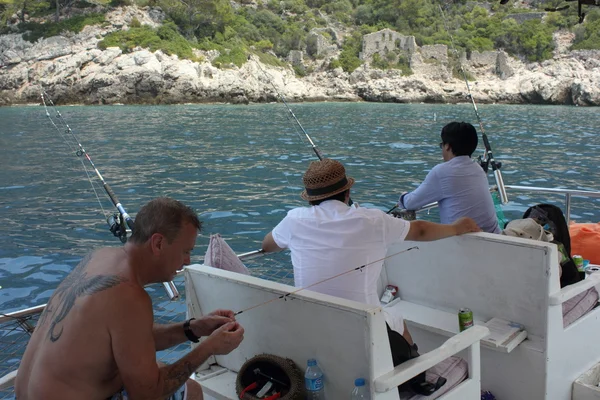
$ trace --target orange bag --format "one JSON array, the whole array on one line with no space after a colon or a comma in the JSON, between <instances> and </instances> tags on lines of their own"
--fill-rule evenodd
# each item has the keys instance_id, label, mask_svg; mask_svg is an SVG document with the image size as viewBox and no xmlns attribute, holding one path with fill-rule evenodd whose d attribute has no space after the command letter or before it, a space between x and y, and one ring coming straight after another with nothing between
<instances>
[{"instance_id":1,"label":"orange bag","mask_svg":"<svg viewBox=\"0 0 600 400\"><path fill-rule=\"evenodd\" d=\"M585 259L590 260L590 264L600 264L600 223L572 223L569 225L569 229L571 240L571 255L580 255Z\"/></svg>"}]
</instances>

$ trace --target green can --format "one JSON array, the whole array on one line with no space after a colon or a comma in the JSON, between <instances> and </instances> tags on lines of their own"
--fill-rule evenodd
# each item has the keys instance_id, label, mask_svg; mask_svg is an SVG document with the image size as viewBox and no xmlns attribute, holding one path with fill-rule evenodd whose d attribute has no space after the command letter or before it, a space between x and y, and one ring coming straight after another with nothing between
<instances>
[{"instance_id":1,"label":"green can","mask_svg":"<svg viewBox=\"0 0 600 400\"><path fill-rule=\"evenodd\" d=\"M578 271L584 271L583 262L583 257L580 255L573 255L572 258L576 266Z\"/></svg>"},{"instance_id":2,"label":"green can","mask_svg":"<svg viewBox=\"0 0 600 400\"><path fill-rule=\"evenodd\" d=\"M468 308L461 308L458 313L459 327L460 332L461 332L473 326L474 322L473 321L473 312Z\"/></svg>"}]
</instances>

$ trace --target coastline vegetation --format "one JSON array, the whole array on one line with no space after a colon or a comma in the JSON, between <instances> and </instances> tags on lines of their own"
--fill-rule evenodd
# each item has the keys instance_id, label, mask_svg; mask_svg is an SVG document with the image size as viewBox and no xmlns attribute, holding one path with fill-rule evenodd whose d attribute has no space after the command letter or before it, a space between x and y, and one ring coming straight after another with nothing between
<instances>
[{"instance_id":1,"label":"coastline vegetation","mask_svg":"<svg viewBox=\"0 0 600 400\"><path fill-rule=\"evenodd\" d=\"M220 54L212 63L221 68L245 63L249 54L255 54L269 64L282 65L291 50L304 50L306 57L316 58L314 38L309 32L318 32L329 45L340 47L339 57L329 60L329 68L339 68L351 72L361 65L362 36L386 28L415 37L417 45L444 44L451 46L450 32L459 51L466 52L501 49L526 61L542 61L552 57L554 46L553 35L560 30L575 33L574 49L600 49L600 11L589 7L584 23L577 25L577 14L571 9L547 13L540 19L543 8L560 6L563 0L550 0L530 4L529 8L513 7L514 0L503 6L495 0L491 2L458 0L443 3L444 15L440 10L439 2L434 0L235 0L91 0L0 0L0 33L21 32L24 39L32 42L68 31L78 33L87 25L106 24L105 14L115 7L134 4L140 6L161 7L168 19L160 28L151 28L134 19L128 29L108 33L99 44L100 48L116 46L127 52L137 47L159 50L188 59L197 60L193 50L218 50ZM383 69L400 69L405 76L411 74L407 56L400 52L392 57L376 56L371 65ZM297 68L296 73L300 75L310 72L305 68Z\"/></svg>"}]
</instances>

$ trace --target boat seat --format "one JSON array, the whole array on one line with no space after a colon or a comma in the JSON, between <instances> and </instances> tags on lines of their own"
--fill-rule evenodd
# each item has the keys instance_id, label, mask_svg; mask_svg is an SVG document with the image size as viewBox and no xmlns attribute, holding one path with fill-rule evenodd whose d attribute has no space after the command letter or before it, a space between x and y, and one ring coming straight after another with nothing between
<instances>
[{"instance_id":1,"label":"boat seat","mask_svg":"<svg viewBox=\"0 0 600 400\"><path fill-rule=\"evenodd\" d=\"M378 286L379 292L383 293L386 284L397 286L399 299L395 300L400 308L415 342L425 351L435 348L458 331L458 310L468 306L473 312L475 326L483 324L495 318L523 326L526 338L515 336L504 346L490 347L487 339L482 340L481 360L482 388L492 392L497 398L524 399L571 400L573 381L600 360L600 342L584 340L600 330L600 307L594 308L596 294L589 290L600 285L600 272L593 273L584 280L560 289L558 250L555 244L488 233L473 233L431 242L406 242L390 247L388 254L393 254L418 244L419 249L386 260ZM572 302L580 306L578 311L572 307Z\"/></svg>"},{"instance_id":2,"label":"boat seat","mask_svg":"<svg viewBox=\"0 0 600 400\"><path fill-rule=\"evenodd\" d=\"M291 359L303 370L309 358L316 358L325 375L325 397L335 399L348 397L356 378L365 377L373 400L399 400L397 386L453 356L463 352L469 365L469 377L439 398L444 400L457 399L480 399L479 341L490 332L487 328L479 326L445 339L440 345L416 358L394 368L382 308L306 290L285 297L296 288L267 280L200 265L193 265L185 268L186 296L189 316L197 318L215 309L221 308L242 311L236 318L245 329L245 338L239 347L228 355L214 356L198 370L197 379L204 388L205 398L236 400L235 383L237 373L246 360L258 354L271 354Z\"/></svg>"}]
</instances>

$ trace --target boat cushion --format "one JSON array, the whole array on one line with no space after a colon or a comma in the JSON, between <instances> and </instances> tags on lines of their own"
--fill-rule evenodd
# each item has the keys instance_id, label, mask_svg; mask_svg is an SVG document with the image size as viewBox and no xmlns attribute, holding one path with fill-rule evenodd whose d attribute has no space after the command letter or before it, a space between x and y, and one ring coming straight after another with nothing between
<instances>
[{"instance_id":1,"label":"boat cushion","mask_svg":"<svg viewBox=\"0 0 600 400\"><path fill-rule=\"evenodd\" d=\"M220 235L221 234L215 234L210 236L209 244L205 256L204 263L205 265L243 274L250 275L248 268L243 264L236 254Z\"/></svg>"},{"instance_id":2,"label":"boat cushion","mask_svg":"<svg viewBox=\"0 0 600 400\"><path fill-rule=\"evenodd\" d=\"M462 358L453 356L446 359L430 369L426 371L426 380L434 385L440 377L446 378L446 382L443 386L430 396L417 395L417 394L405 396L411 400L424 400L435 399L440 397L458 385L468 377L468 363Z\"/></svg>"},{"instance_id":3,"label":"boat cushion","mask_svg":"<svg viewBox=\"0 0 600 400\"><path fill-rule=\"evenodd\" d=\"M598 304L599 294L595 288L591 288L570 299L562 304L563 312L563 325L565 328L570 325L582 316L594 308Z\"/></svg>"},{"instance_id":4,"label":"boat cushion","mask_svg":"<svg viewBox=\"0 0 600 400\"><path fill-rule=\"evenodd\" d=\"M581 255L585 259L590 260L590 264L600 264L600 246L597 244L600 243L600 223L573 223L569 225L569 230L572 243L571 242L572 247L571 254Z\"/></svg>"}]
</instances>

